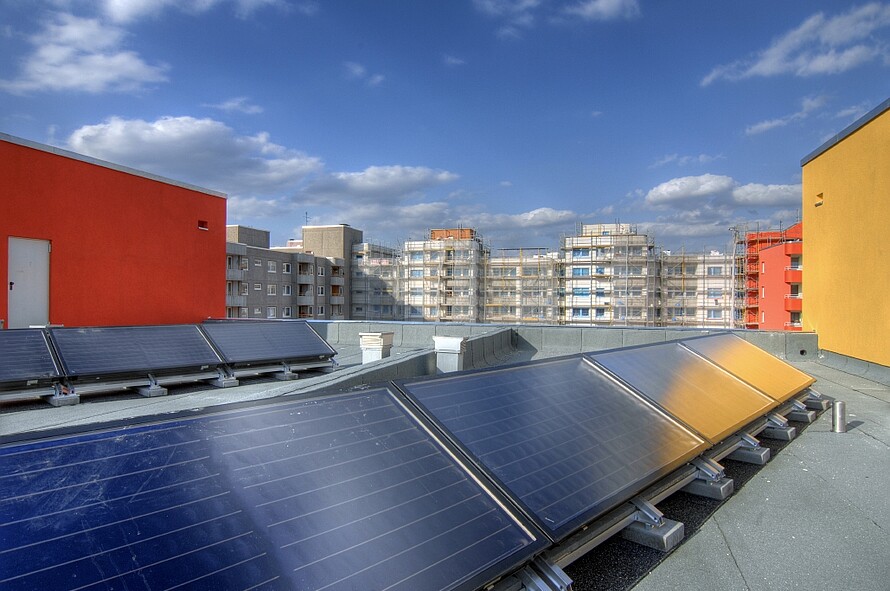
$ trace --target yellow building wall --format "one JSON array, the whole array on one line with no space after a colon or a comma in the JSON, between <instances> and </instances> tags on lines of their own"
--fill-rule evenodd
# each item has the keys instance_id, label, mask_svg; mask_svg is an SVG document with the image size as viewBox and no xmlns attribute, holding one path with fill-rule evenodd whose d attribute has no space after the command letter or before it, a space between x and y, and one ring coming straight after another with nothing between
<instances>
[{"instance_id":1,"label":"yellow building wall","mask_svg":"<svg viewBox=\"0 0 890 591\"><path fill-rule=\"evenodd\" d=\"M803 330L817 332L821 349L890 367L890 104L884 103L887 108L837 143L803 165L802 179L803 193Z\"/></svg>"}]
</instances>

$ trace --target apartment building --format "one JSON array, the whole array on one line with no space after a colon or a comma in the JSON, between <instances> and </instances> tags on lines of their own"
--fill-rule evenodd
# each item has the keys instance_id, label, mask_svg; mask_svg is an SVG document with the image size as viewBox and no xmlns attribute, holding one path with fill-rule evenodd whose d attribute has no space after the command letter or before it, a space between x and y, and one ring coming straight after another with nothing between
<instances>
[{"instance_id":1,"label":"apartment building","mask_svg":"<svg viewBox=\"0 0 890 591\"><path fill-rule=\"evenodd\" d=\"M562 263L557 253L544 248L499 249L497 256L490 256L485 265L484 312L484 321L490 323L541 323L554 324L558 322L560 310Z\"/></svg>"},{"instance_id":2,"label":"apartment building","mask_svg":"<svg viewBox=\"0 0 890 591\"><path fill-rule=\"evenodd\" d=\"M800 331L802 326L803 293L802 289L803 253L803 227L801 222L783 230L753 231L742 231L736 249L742 253L739 258L738 271L744 292L744 326L751 329Z\"/></svg>"},{"instance_id":3,"label":"apartment building","mask_svg":"<svg viewBox=\"0 0 890 591\"><path fill-rule=\"evenodd\" d=\"M427 240L405 242L401 263L402 270L400 298L404 305L404 316L406 320L414 320L452 322L483 322L484 316L485 265L490 253L481 236L472 228L432 229Z\"/></svg>"},{"instance_id":4,"label":"apartment building","mask_svg":"<svg viewBox=\"0 0 890 591\"><path fill-rule=\"evenodd\" d=\"M735 291L733 254L714 251L703 253L694 253L663 251L661 255L660 291L661 297L659 302L661 326L688 326L712 328L733 328L741 317L741 310L735 305L739 295Z\"/></svg>"},{"instance_id":5,"label":"apartment building","mask_svg":"<svg viewBox=\"0 0 890 591\"><path fill-rule=\"evenodd\" d=\"M232 318L289 318L344 319L345 265L342 259L320 257L292 248L271 249L269 231L237 225L226 227L226 316Z\"/></svg>"},{"instance_id":6,"label":"apartment building","mask_svg":"<svg viewBox=\"0 0 890 591\"><path fill-rule=\"evenodd\" d=\"M405 317L401 297L401 282L400 253L397 249L369 243L360 243L352 246L351 269L349 291L351 295L351 320L401 320Z\"/></svg>"},{"instance_id":7,"label":"apartment building","mask_svg":"<svg viewBox=\"0 0 890 591\"><path fill-rule=\"evenodd\" d=\"M659 319L657 302L658 272L659 268L658 257L654 244L647 235L638 233L635 226L617 223L613 224L579 224L574 235L563 237L561 247L565 267L564 292L560 322L567 324L600 325L654 326Z\"/></svg>"}]
</instances>

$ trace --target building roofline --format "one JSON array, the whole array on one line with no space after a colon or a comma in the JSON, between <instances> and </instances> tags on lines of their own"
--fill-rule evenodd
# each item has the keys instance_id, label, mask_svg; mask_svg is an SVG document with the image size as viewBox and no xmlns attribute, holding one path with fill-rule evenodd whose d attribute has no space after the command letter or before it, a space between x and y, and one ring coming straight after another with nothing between
<instances>
[{"instance_id":1,"label":"building roofline","mask_svg":"<svg viewBox=\"0 0 890 591\"><path fill-rule=\"evenodd\" d=\"M64 157L71 159L155 181L203 193L208 195L228 199L225 193L175 180L144 171L88 156L53 146L14 136L0 132L0 140L13 144Z\"/></svg>"},{"instance_id":2,"label":"building roofline","mask_svg":"<svg viewBox=\"0 0 890 591\"><path fill-rule=\"evenodd\" d=\"M890 108L890 97L876 107L830 138L815 150L802 159L800 165L803 166L807 164L847 137L855 132Z\"/></svg>"}]
</instances>

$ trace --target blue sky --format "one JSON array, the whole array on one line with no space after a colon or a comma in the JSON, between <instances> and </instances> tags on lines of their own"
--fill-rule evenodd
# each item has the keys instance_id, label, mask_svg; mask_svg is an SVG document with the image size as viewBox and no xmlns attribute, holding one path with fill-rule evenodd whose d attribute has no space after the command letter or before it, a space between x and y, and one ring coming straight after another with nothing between
<instances>
[{"instance_id":1,"label":"blue sky","mask_svg":"<svg viewBox=\"0 0 890 591\"><path fill-rule=\"evenodd\" d=\"M302 224L347 223L364 231L366 240L392 245L424 237L429 227L475 226L494 249L533 246L557 247L560 234L573 232L577 223L622 222L635 224L667 249L725 249L732 225L788 226L799 218L801 158L890 96L890 2L803 1L491 0L308 1L289 0L0 0L0 131L227 193L229 221L271 230L274 245L299 236Z\"/></svg>"}]
</instances>

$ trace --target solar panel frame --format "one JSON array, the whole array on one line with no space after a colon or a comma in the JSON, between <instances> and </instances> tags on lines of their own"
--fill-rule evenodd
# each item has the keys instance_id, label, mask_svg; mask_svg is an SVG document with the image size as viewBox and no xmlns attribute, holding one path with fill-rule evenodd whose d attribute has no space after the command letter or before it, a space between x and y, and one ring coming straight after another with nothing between
<instances>
[{"instance_id":1,"label":"solar panel frame","mask_svg":"<svg viewBox=\"0 0 890 591\"><path fill-rule=\"evenodd\" d=\"M41 329L12 329L10 330L0 330L0 386L14 387L15 386L51 383L61 377L60 367L53 354L46 333Z\"/></svg>"},{"instance_id":2,"label":"solar panel frame","mask_svg":"<svg viewBox=\"0 0 890 591\"><path fill-rule=\"evenodd\" d=\"M88 327L54 327L48 329L49 337L59 357L63 373L71 379L105 378L191 372L221 366L222 362L196 325L147 325L142 326Z\"/></svg>"},{"instance_id":3,"label":"solar panel frame","mask_svg":"<svg viewBox=\"0 0 890 591\"><path fill-rule=\"evenodd\" d=\"M75 579L84 589L94 583L170 588L189 583L213 588L338 589L385 587L379 580L411 576L393 583L393 589L476 589L524 564L548 545L545 535L510 509L506 500L485 486L481 477L461 463L457 454L388 387L354 393L247 405L236 410L178 414L173 418L95 432L68 432L66 436L0 445L0 587L6 589L71 588ZM306 510L297 518L312 521L334 511L332 519L345 519L325 533L308 528L311 538L300 545L283 537L301 531L283 508L300 502ZM282 573L295 564L330 578L322 581ZM443 538L457 554L429 558ZM295 463L304 470L299 474L274 475L274 470ZM378 482L388 470L402 477L387 489ZM369 554L391 561L375 567L359 564ZM293 552L306 557L322 548L337 550L295 563ZM509 529L509 534L477 527L473 523L493 524ZM402 519L398 528L379 532L386 519ZM454 513L470 505L472 521ZM490 536L487 541L474 538L481 529ZM348 539L353 529L366 538ZM346 574L353 578L345 581L329 580ZM49 576L59 568L59 578L32 579ZM451 526L463 519L465 530ZM340 564L325 564L321 561L342 559ZM102 572L123 573L106 579ZM290 434L294 424L307 427ZM92 456L82 451L96 445Z\"/></svg>"},{"instance_id":4,"label":"solar panel frame","mask_svg":"<svg viewBox=\"0 0 890 591\"><path fill-rule=\"evenodd\" d=\"M700 454L709 447L706 441L646 399L613 379L583 356L577 354L568 356L423 378L397 380L393 383L431 422L435 423L455 446L508 496L531 519L557 543L578 528L604 514ZM593 399L590 391L573 400L568 396L561 404L580 401L590 404L629 405L636 411L641 411L637 417L622 417L636 420L635 426L645 427L651 435L658 426L666 430L673 430L676 438L685 440L682 454L672 450L672 457L639 477L614 484L608 494L596 496L590 483L585 483L586 498L560 515L557 504L543 505L547 500L547 492L541 493L549 484L570 488L568 483L558 485L559 479L549 480L546 470L555 468L563 462L577 470L577 474L593 479L598 474L612 475L621 471L617 458L611 456L585 467L576 463L585 459L585 450L580 449L579 437L569 438L566 433L554 435L559 429L542 435L522 430L514 425L511 429L513 439L505 449L521 444L531 437L566 437L560 444L566 448L576 446L571 456L540 459L534 470L516 465L517 470L512 472L483 457L490 454L480 443L463 436L457 424L461 416L448 413L429 404L419 390L431 384L452 384L454 393L465 394L473 390L467 383L492 375L534 373L538 368L567 363L575 365L592 380L598 400ZM614 426L604 425L601 431L607 439L596 444L604 445L627 434L615 433ZM516 477L537 473L538 490L528 489ZM564 413L566 420L577 419L592 411L589 407ZM506 435L489 424L473 428L488 432L489 438ZM543 400L549 393L527 389L525 403L537 398ZM533 383L527 375L515 380L520 387L526 387ZM638 467L645 463L646 454L635 459ZM544 380L539 387L553 387L556 383ZM457 406L466 412L468 402L462 400ZM597 431L592 429L583 435L590 440ZM668 449L668 441L662 441L661 451ZM552 453L557 447L552 446L542 454ZM508 419L523 421L523 417L517 415ZM527 423L526 428L533 429L535 425ZM602 417L590 417L594 421Z\"/></svg>"},{"instance_id":5,"label":"solar panel frame","mask_svg":"<svg viewBox=\"0 0 890 591\"><path fill-rule=\"evenodd\" d=\"M202 324L201 329L224 361L233 367L246 366L263 363L329 360L338 353L304 320L211 320Z\"/></svg>"},{"instance_id":6,"label":"solar panel frame","mask_svg":"<svg viewBox=\"0 0 890 591\"><path fill-rule=\"evenodd\" d=\"M583 354L591 361L712 443L718 443L776 407L778 403L757 389L742 381L722 368L681 345L678 340ZM715 387L718 383L724 392L728 392L734 399L718 396ZM647 374L640 371L641 367L654 370Z\"/></svg>"},{"instance_id":7,"label":"solar panel frame","mask_svg":"<svg viewBox=\"0 0 890 591\"><path fill-rule=\"evenodd\" d=\"M774 399L784 403L817 381L812 377L736 335L730 332L681 340L682 345Z\"/></svg>"}]
</instances>

